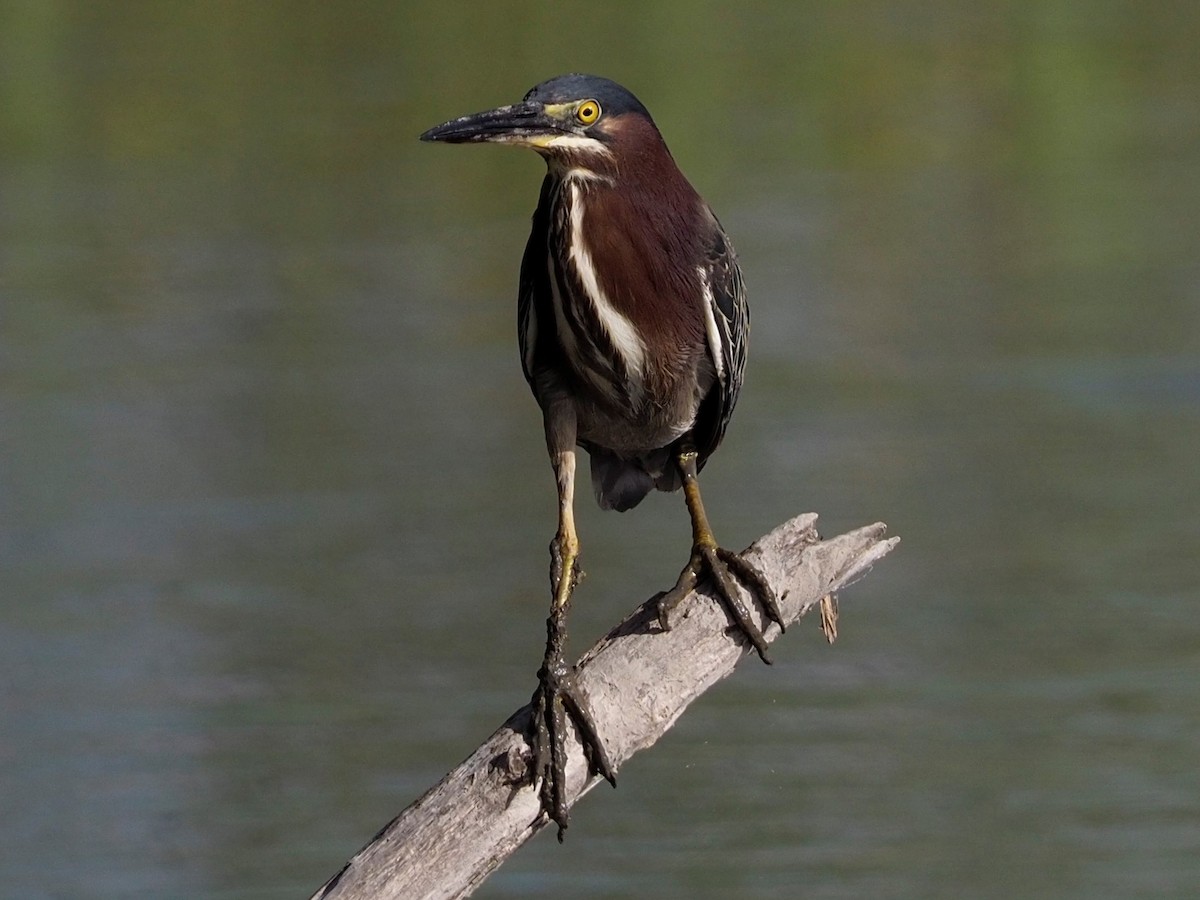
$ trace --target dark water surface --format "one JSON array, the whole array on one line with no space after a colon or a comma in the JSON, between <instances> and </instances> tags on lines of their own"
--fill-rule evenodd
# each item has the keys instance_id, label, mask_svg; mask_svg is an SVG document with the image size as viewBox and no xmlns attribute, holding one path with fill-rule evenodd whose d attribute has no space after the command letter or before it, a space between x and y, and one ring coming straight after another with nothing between
<instances>
[{"instance_id":1,"label":"dark water surface","mask_svg":"<svg viewBox=\"0 0 1200 900\"><path fill-rule=\"evenodd\" d=\"M479 896L613 898L1197 897L1200 877L1200 6L1117 3L867 4L847 13L812 4L557 3L95 4L0 4L0 855L0 893L17 897L305 897L390 817L462 758L530 694L541 650L555 500L536 409L519 373L514 331L516 269L542 168L532 153L418 145L416 134L444 118L508 101L557 71L596 70L629 84L654 112L681 165L720 214L740 250L756 316L748 381L727 441L704 475L717 535L739 547L794 513L816 509L830 534L883 518L905 543L842 601L842 640L828 649L810 625L777 646L774 669L750 664L698 704L657 748L625 766L619 791L597 790L579 807L565 848L542 836L496 874ZM627 516L599 513L585 487L579 513L587 572L573 624L577 649L674 576L687 553L688 525L679 496L656 496Z\"/></svg>"}]
</instances>

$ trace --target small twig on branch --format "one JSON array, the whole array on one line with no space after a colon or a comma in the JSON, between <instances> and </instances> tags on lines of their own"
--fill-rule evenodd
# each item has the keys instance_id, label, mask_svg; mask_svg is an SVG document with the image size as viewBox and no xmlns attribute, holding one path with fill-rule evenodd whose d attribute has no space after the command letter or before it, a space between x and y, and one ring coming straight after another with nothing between
<instances>
[{"instance_id":1,"label":"small twig on branch","mask_svg":"<svg viewBox=\"0 0 1200 900\"><path fill-rule=\"evenodd\" d=\"M470 757L394 819L314 896L314 900L384 900L388 898L456 898L468 896L514 851L543 827L536 790L523 784L529 761L525 734L531 710L528 705L514 714ZM648 600L583 656L578 669L579 683L590 697L594 718L614 766L619 766L637 751L652 745L665 733L694 699L730 673L750 649L727 631L728 622L719 603L694 591L675 611L670 632L659 631L654 603ZM775 589L785 621L789 624L820 603L826 635L831 641L837 632L834 593L856 580L894 547L899 538L884 538L885 526L880 522L822 542L815 529L816 514L806 514L790 520L756 542L746 553ZM573 741L567 784L572 803L600 779L587 780L585 759L578 743ZM764 631L769 642L780 634L773 623Z\"/></svg>"}]
</instances>

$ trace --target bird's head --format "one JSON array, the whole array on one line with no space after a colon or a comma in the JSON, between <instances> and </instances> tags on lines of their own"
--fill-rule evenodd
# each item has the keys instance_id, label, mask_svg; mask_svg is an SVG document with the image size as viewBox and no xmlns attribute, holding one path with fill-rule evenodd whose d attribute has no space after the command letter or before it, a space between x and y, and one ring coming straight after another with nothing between
<instances>
[{"instance_id":1,"label":"bird's head","mask_svg":"<svg viewBox=\"0 0 1200 900\"><path fill-rule=\"evenodd\" d=\"M493 142L529 147L544 156L551 165L592 167L601 162L619 163L621 156L635 150L665 149L662 139L647 110L631 92L613 81L594 75L570 74L551 79L536 86L518 103L458 118L430 129L421 135L421 140L454 143Z\"/></svg>"}]
</instances>

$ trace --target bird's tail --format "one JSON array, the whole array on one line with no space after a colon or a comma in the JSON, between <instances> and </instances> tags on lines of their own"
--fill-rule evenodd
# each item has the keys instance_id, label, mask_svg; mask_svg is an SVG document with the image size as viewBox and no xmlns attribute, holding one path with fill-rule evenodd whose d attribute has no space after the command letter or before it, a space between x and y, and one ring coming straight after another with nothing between
<instances>
[{"instance_id":1,"label":"bird's tail","mask_svg":"<svg viewBox=\"0 0 1200 900\"><path fill-rule=\"evenodd\" d=\"M621 512L631 509L641 502L651 490L672 491L680 488L680 477L674 466L669 464L669 453L665 450L649 458L626 459L601 451L589 450L593 489L599 506L606 510L613 509Z\"/></svg>"}]
</instances>

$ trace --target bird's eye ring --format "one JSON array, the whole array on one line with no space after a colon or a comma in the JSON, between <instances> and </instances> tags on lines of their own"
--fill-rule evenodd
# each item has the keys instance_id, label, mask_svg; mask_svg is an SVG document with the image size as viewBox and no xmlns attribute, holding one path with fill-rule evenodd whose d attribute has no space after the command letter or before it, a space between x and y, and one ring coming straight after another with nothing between
<instances>
[{"instance_id":1,"label":"bird's eye ring","mask_svg":"<svg viewBox=\"0 0 1200 900\"><path fill-rule=\"evenodd\" d=\"M601 113L601 109L599 104L596 100L590 99L582 102L576 107L575 114L577 121L585 126L590 125L597 121Z\"/></svg>"}]
</instances>

